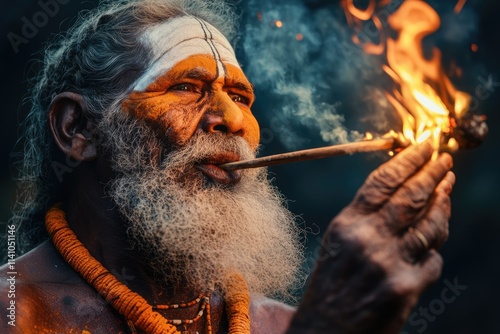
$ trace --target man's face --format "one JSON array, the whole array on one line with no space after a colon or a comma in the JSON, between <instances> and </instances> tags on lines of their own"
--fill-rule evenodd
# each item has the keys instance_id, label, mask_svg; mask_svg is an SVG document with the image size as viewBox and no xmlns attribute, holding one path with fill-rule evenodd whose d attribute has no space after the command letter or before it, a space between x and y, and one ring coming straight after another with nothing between
<instances>
[{"instance_id":1,"label":"man's face","mask_svg":"<svg viewBox=\"0 0 500 334\"><path fill-rule=\"evenodd\" d=\"M206 23L184 16L155 27L145 33L144 42L153 49L154 60L149 70L133 84L133 91L123 104L122 109L106 113L100 126L111 156L110 160L117 177L109 183L109 193L127 222L130 241L144 254L150 265L166 283L183 282L199 288L224 289L223 277L228 273L236 271L244 275L251 291L262 293L283 292L293 283L302 258L293 215L282 205L282 198L270 184L263 169L251 169L233 172L222 171L216 164L234 160L254 158L259 139L259 127L249 109L254 99L251 86L239 67L230 46L220 33ZM212 180L207 187L206 177Z\"/></svg>"},{"instance_id":2,"label":"man's face","mask_svg":"<svg viewBox=\"0 0 500 334\"><path fill-rule=\"evenodd\" d=\"M173 143L182 145L189 140L198 129L208 132L221 132L241 136L255 149L258 145L259 139L259 129L258 124L250 109L254 99L252 88L241 69L230 64L224 64L224 72L218 74L217 67L217 62L212 56L201 54L190 56L178 63L172 68L152 82L143 92L136 91L130 94L124 105L127 111L134 116L148 121L166 132L169 140Z\"/></svg>"},{"instance_id":3,"label":"man's face","mask_svg":"<svg viewBox=\"0 0 500 334\"><path fill-rule=\"evenodd\" d=\"M252 149L256 151L259 141L259 126L250 109L254 99L252 86L237 63L233 50L227 41L216 29L204 22L190 17L183 17L174 19L150 29L144 33L142 40L152 50L154 61L148 70L134 83L132 92L123 103L123 109L133 117L144 120L163 136L166 143L174 147L180 147L189 141L198 130L207 133L220 133L243 137ZM222 171L212 169L213 165L241 159L229 151L225 156L214 157L215 161L210 161L210 168L201 167L202 172L222 183L229 183L232 176L225 178L220 176Z\"/></svg>"}]
</instances>

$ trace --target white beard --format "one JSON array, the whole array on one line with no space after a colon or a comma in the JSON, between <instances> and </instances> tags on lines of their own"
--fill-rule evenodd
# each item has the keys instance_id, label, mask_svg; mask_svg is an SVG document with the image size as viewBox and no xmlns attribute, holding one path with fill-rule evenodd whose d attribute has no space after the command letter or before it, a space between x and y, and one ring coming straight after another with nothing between
<instances>
[{"instance_id":1,"label":"white beard","mask_svg":"<svg viewBox=\"0 0 500 334\"><path fill-rule=\"evenodd\" d=\"M108 144L112 154L113 168L120 176L111 183L109 192L121 213L129 223L128 234L133 245L151 260L149 264L164 284L187 284L193 288L210 290L217 289L224 291L224 275L237 271L247 280L250 292L274 296L287 297L289 289L299 282L300 265L303 259L301 244L298 240L300 233L293 216L283 205L283 198L268 182L265 169L243 170L240 182L231 186L225 186L211 182L200 172L193 167L196 161L224 152L236 152L245 160L254 156L246 141L242 137L198 132L186 145L169 153L156 166L152 161L150 152L163 151L159 142L151 133L150 129L122 116L114 116L104 120L102 129L110 140ZM128 138L137 138L130 144Z\"/></svg>"}]
</instances>

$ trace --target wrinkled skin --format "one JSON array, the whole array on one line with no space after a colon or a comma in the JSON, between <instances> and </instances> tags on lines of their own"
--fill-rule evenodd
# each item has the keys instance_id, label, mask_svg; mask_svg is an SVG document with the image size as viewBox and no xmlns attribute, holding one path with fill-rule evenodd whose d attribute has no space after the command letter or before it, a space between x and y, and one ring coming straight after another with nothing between
<instances>
[{"instance_id":1,"label":"wrinkled skin","mask_svg":"<svg viewBox=\"0 0 500 334\"><path fill-rule=\"evenodd\" d=\"M442 257L435 251L448 238L448 221L450 214L450 194L454 181L454 174L448 170L452 167L452 158L447 154L442 154L434 161L430 161L433 150L429 143L409 148L373 172L359 190L354 200L330 224L324 237L322 252L309 286L287 333L398 333L423 290L439 278L442 266ZM422 236L427 240L428 246L421 240Z\"/></svg>"},{"instance_id":2,"label":"wrinkled skin","mask_svg":"<svg viewBox=\"0 0 500 334\"><path fill-rule=\"evenodd\" d=\"M433 148L427 143L408 148L372 173L351 203L332 222L325 233L322 253L303 299L296 312L288 306L271 300L251 297L252 334L285 333L290 322L288 333L397 333L423 290L439 278L443 260L435 250L447 239L450 210L449 194L454 182L451 157L445 153L432 162ZM166 291L158 285L141 255L131 250L126 240L125 223L105 191L105 186L113 178L106 155L99 153L95 138L88 137L96 126L87 118L82 97L75 93L62 92L53 99L49 112L49 121L54 140L61 151L75 160L85 162L72 173L74 184L64 200L68 223L88 250L110 271L128 267L127 275L136 277L128 286L150 302L154 300L166 304L193 299L193 292L175 285ZM239 68L226 64L226 74L219 73L214 59L201 55L193 55L169 70L160 69L161 75L145 91L133 92L123 104L123 110L132 116L145 120L165 136L173 147L183 145L196 131L215 132L242 137L255 149L259 140L258 125L250 110L254 98L250 83ZM85 329L93 333L117 333L126 331L124 320L98 298L95 292L56 252L51 242L46 242L17 260L18 320L16 328L8 327L5 316L0 317L0 331L12 333L38 333L42 327L46 333L79 332ZM215 332L222 333L228 331L223 299L214 296L211 313ZM189 328L190 333L204 333L204 321ZM188 310L177 310L174 316L183 319L193 317ZM5 311L8 305L7 292L0 295L0 308ZM225 179L205 170L207 177L218 183ZM6 280L1 280L1 292L9 289ZM159 152L152 152L152 161L160 161ZM1 270L2 277L7 276L8 268L4 266ZM229 178L228 184L238 180Z\"/></svg>"},{"instance_id":3,"label":"wrinkled skin","mask_svg":"<svg viewBox=\"0 0 500 334\"><path fill-rule=\"evenodd\" d=\"M443 261L436 250L447 238L450 209L449 195L454 181L454 175L448 171L452 162L449 155L443 154L435 161L429 161L433 151L428 143L407 149L372 173L359 191L352 203L333 220L324 236L323 251L304 297L296 312L282 304L264 299L253 299L251 308L252 334L284 333L291 316L295 316L287 333L398 333L421 292L439 277ZM33 322L46 328L58 329L67 328L97 330L106 328L116 332L125 330L123 323L83 280L62 260L50 243L45 243L17 261L19 270L24 274L17 279L18 301L27 301L18 304L18 320L16 328L8 327L4 321L2 327L12 333L29 333ZM224 332L224 313L220 299L214 299L212 319L221 321L220 333ZM409 226L415 226L428 240L430 249L424 248L422 242L415 234L407 231ZM73 308L82 313L84 317L74 317ZM99 321L87 315L99 312ZM140 277L140 270L126 274ZM142 286L151 282L139 280ZM188 298L181 293L176 298ZM3 300L1 308L8 306ZM88 187L88 180L81 180Z\"/></svg>"},{"instance_id":4,"label":"wrinkled skin","mask_svg":"<svg viewBox=\"0 0 500 334\"><path fill-rule=\"evenodd\" d=\"M159 304L171 304L194 299L198 293L191 291L184 286L173 286L166 289L158 284L143 255L131 249L126 236L126 223L116 209L116 205L106 193L105 187L115 176L111 170L109 156L97 146L99 141L92 137L96 125L85 117L85 105L81 96L71 92L62 92L54 98L49 109L49 121L55 142L64 153L77 161L85 162L71 173L71 190L66 195L64 205L68 223L79 239L96 259L113 273L123 274L123 268L127 269L125 276L134 278L125 282L131 290L137 292L151 304L155 301ZM167 137L168 143L174 147L180 146L192 137L196 131L211 133L223 133L229 136L242 136L254 150L259 145L259 125L249 109L254 99L252 87L241 70L226 63L226 75L218 75L214 59L200 54L179 63L148 86L146 92L133 92L123 104L122 111L145 121ZM91 287L62 259L51 242L47 241L15 261L18 274L16 278L16 327L8 326L5 311L0 312L0 332L25 334L38 333L43 329L44 333L80 333L84 330L94 333L128 333L128 328L122 317L98 296L97 292ZM291 306L257 295L252 295L250 307L252 334L284 333L294 312ZM211 319L214 333L227 333L228 322L223 297L214 294L211 299ZM198 310L191 308L169 310L166 317L192 320ZM228 176L218 176L209 170L202 170L206 177L225 184L233 184L239 180ZM205 333L206 317L186 328L190 333ZM6 292L0 295L0 310L5 310L10 305ZM160 152L151 152L151 164L160 162ZM0 291L8 291L9 285L3 278L0 282ZM6 277L9 270L6 265L0 268L0 277Z\"/></svg>"}]
</instances>

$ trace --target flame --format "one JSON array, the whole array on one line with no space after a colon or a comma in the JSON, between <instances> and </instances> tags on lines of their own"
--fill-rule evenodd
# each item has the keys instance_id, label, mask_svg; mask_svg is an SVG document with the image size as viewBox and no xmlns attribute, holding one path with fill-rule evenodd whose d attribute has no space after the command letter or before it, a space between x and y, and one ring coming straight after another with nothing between
<instances>
[{"instance_id":1,"label":"flame","mask_svg":"<svg viewBox=\"0 0 500 334\"><path fill-rule=\"evenodd\" d=\"M390 0L370 0L368 6L363 10L356 7L353 0L344 0L344 8L346 12L348 21L358 32L363 23L370 20L379 31L380 42L376 44L365 40L362 45L365 52L371 54L386 54L387 64L381 67L395 83L395 88L385 94L401 119L402 127L400 131L392 131L401 142L407 145L420 143L431 137L437 154L438 149L443 146L451 150L459 148L457 142L451 136L455 124L454 120L464 114L468 109L470 102L470 95L455 88L441 66L441 52L434 46L430 57L426 58L422 45L423 38L437 30L440 25L440 18L433 8L424 1L410 0L403 2L397 10L387 18L388 28L397 33L397 37L392 38L390 33L385 31L377 10L389 4ZM463 8L465 1L460 1L456 8ZM352 41L359 42L359 37L355 36Z\"/></svg>"}]
</instances>

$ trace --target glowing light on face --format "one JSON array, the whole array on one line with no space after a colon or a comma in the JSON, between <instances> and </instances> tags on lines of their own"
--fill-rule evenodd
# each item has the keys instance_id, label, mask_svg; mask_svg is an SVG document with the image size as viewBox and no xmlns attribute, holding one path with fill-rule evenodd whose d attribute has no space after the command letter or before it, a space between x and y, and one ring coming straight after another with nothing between
<instances>
[{"instance_id":1,"label":"glowing light on face","mask_svg":"<svg viewBox=\"0 0 500 334\"><path fill-rule=\"evenodd\" d=\"M259 141L259 129L258 124L251 112L250 107L254 99L252 87L240 68L230 44L221 33L207 23L192 17L180 17L156 26L146 31L141 41L151 49L154 57L149 69L132 85L133 90L123 104L123 110L156 126L164 133L169 142L181 145L189 140L201 126L205 114L211 113L219 117L231 132L237 133L247 140L251 147L256 149Z\"/></svg>"}]
</instances>

